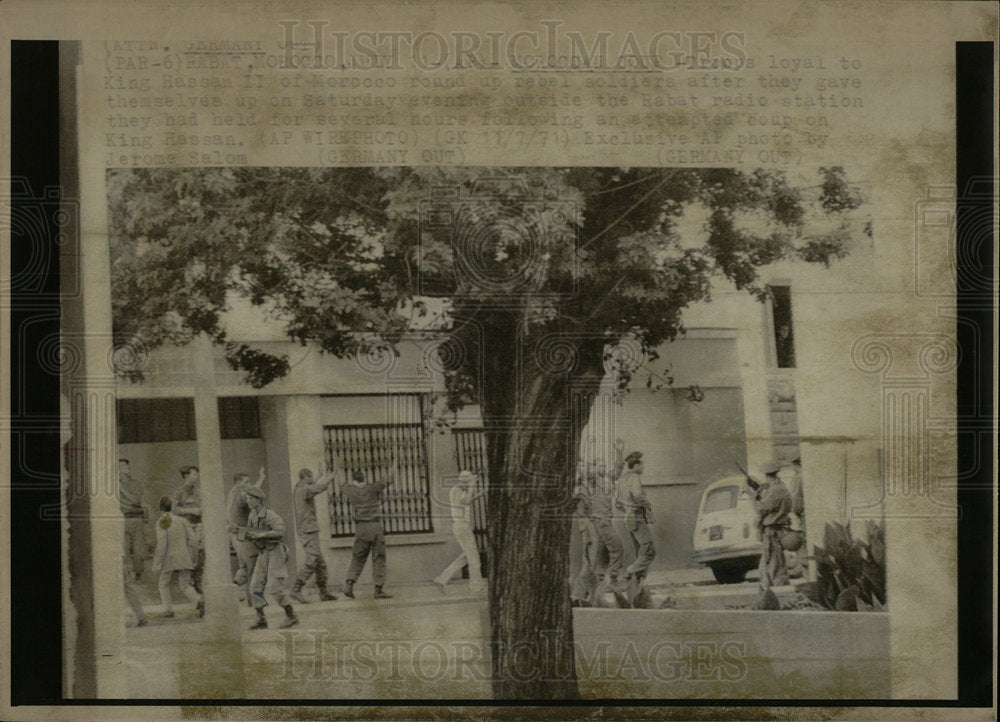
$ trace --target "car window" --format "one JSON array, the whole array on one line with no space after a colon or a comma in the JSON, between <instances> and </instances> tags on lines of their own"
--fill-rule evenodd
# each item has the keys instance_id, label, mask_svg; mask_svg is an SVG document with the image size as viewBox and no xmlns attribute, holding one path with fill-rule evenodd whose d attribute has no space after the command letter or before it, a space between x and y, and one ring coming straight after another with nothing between
<instances>
[{"instance_id":1,"label":"car window","mask_svg":"<svg viewBox=\"0 0 1000 722\"><path fill-rule=\"evenodd\" d=\"M708 513L727 510L734 508L737 504L739 488L735 486L725 486L711 490L707 496L704 503L704 513Z\"/></svg>"}]
</instances>

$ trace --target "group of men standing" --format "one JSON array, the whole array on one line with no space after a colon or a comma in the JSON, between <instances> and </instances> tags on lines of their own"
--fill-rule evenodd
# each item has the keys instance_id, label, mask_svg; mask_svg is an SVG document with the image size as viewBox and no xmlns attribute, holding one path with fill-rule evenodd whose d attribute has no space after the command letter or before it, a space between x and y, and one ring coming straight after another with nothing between
<instances>
[{"instance_id":1,"label":"group of men standing","mask_svg":"<svg viewBox=\"0 0 1000 722\"><path fill-rule=\"evenodd\" d=\"M328 588L328 569L320 546L315 497L334 484L335 474L322 463L314 476L312 469L301 468L293 494L297 533L305 556L292 588L288 589L286 530L283 518L268 506L264 488L265 472L262 466L255 482L244 472L237 473L227 499L227 521L231 544L236 554L237 566L233 581L245 591L245 600L258 612L252 630L268 627L265 611L269 597L285 610L285 628L299 623L292 602L307 603L301 591L313 576L322 601L338 599ZM199 469L191 465L180 468L182 483L172 496L162 496L158 505L162 515L155 524L157 539L152 568L160 576L158 585L166 617L174 616L170 584L176 573L179 590L195 604L199 617L205 613L201 585L205 559ZM381 493L393 480L367 480L363 471L355 470L339 490L351 504L356 533L351 560L344 586L345 597L354 598L353 585L371 555L376 599L392 598L384 589L386 569L384 531L381 518ZM128 459L119 459L118 500L125 522L124 549L125 594L140 627L148 623L135 583L147 554L144 530L149 514L143 503L143 483L131 476Z\"/></svg>"},{"instance_id":2,"label":"group of men standing","mask_svg":"<svg viewBox=\"0 0 1000 722\"><path fill-rule=\"evenodd\" d=\"M583 545L583 556L581 569L572 586L571 595L574 606L601 606L605 592L612 591L619 606L628 607L635 606L650 566L656 555L651 529L654 520L652 506L644 491L641 480L644 468L642 451L633 451L617 464L614 471L609 474L603 461L594 462L586 466L581 462L578 468L578 483L574 492L577 521ZM633 551L634 561L623 570L624 546L612 522L616 508L624 512L624 522Z\"/></svg>"},{"instance_id":3,"label":"group of men standing","mask_svg":"<svg viewBox=\"0 0 1000 722\"><path fill-rule=\"evenodd\" d=\"M262 489L263 469L257 484L251 484L247 475L239 475L229 497L229 528L233 545L237 552L238 568L233 581L239 585L247 585L247 601L256 609L257 619L251 629L267 628L267 621L264 611L269 596L286 612L285 628L298 623L292 602L307 603L302 591L310 579L314 577L321 602L338 599L328 588L328 568L321 548L315 498L335 484L336 471L321 463L315 475L309 467L301 469L292 494L297 534L303 548L304 557L291 590L286 585L288 552L284 541L285 527L282 517L267 506L265 494ZM390 478L379 481L366 480L364 472L355 469L339 490L350 502L356 531L351 563L344 584L344 596L355 599L353 587L370 555L372 560L376 599L390 599L392 595L384 591L386 564L384 533L381 516L381 492L393 482Z\"/></svg>"},{"instance_id":4,"label":"group of men standing","mask_svg":"<svg viewBox=\"0 0 1000 722\"><path fill-rule=\"evenodd\" d=\"M656 554L651 528L654 523L652 506L644 491L641 479L644 468L641 452L635 451L617 463L614 472L608 473L603 461L578 464L578 482L574 492L575 514L582 543L582 561L580 570L572 584L571 595L573 606L602 606L604 595L611 590L619 607L642 606L636 602L642 592L642 583ZM773 587L790 583L786 551L798 567L800 563L791 546L803 543L804 503L801 479L801 459L796 457L791 466L791 491L779 474L786 468L775 460L764 465L762 482L747 477L754 487L762 549L759 570L759 581L762 597ZM624 523L634 554L634 561L623 570L623 544L613 524L614 508L624 511Z\"/></svg>"}]
</instances>

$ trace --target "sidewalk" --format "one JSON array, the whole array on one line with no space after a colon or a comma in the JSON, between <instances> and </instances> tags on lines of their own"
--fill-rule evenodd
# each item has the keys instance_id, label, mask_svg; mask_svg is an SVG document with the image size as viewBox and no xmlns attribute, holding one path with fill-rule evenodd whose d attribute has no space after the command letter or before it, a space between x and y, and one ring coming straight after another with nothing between
<instances>
[{"instance_id":1,"label":"sidewalk","mask_svg":"<svg viewBox=\"0 0 1000 722\"><path fill-rule=\"evenodd\" d=\"M750 607L760 596L755 571L749 572L747 581L737 584L717 584L709 568L688 568L676 570L657 570L647 575L646 584L653 598L653 608L659 608L665 604L670 608L704 610ZM304 594L308 604L293 603L298 617L312 616L316 613L367 608L374 604L392 607L423 607L441 604L476 602L487 603L487 593L471 593L467 579L448 584L443 593L433 582L415 582L386 586L386 591L394 596L388 600L373 600L373 586L369 583L359 583L354 590L356 599L352 600L345 597L337 586L331 587L338 600L324 602L319 601L316 591L307 587ZM144 610L152 623L198 620L195 606L185 599L174 603L174 619L163 618L164 608L155 589L143 588L142 593ZM795 584L773 588L780 602L786 603L795 599L798 593ZM239 616L251 620L255 611L244 602L239 603ZM273 614L277 609L276 604L269 601L268 612ZM612 598L609 594L606 601L613 605Z\"/></svg>"},{"instance_id":2,"label":"sidewalk","mask_svg":"<svg viewBox=\"0 0 1000 722\"><path fill-rule=\"evenodd\" d=\"M337 588L333 587L337 599L332 601L320 601L314 589L307 588L304 593L307 603L292 602L298 616L312 612L359 609L374 604L396 606L415 607L454 603L463 603L480 601L485 605L487 601L487 594L470 592L468 581L462 580L447 585L443 593L434 582L415 582L392 586L386 585L385 591L394 596L390 600L377 600L373 599L374 587L370 584L359 584L354 587L355 599L349 599ZM139 588L144 610L151 623L161 622L165 623L198 620L195 605L182 597L183 601L174 601L174 618L165 618L165 608L154 588L153 594L146 588ZM238 606L240 618L252 619L256 612L242 600ZM268 598L268 613L273 612L279 607ZM211 613L211 609L206 609L206 614Z\"/></svg>"}]
</instances>

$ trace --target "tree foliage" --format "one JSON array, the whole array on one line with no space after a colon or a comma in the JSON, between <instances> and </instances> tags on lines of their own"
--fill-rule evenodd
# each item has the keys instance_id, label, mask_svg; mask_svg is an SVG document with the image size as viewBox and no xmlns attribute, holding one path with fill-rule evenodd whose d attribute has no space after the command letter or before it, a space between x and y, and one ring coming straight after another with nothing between
<instances>
[{"instance_id":1,"label":"tree foliage","mask_svg":"<svg viewBox=\"0 0 1000 722\"><path fill-rule=\"evenodd\" d=\"M527 329L543 335L554 330L611 344L628 337L648 351L682 331L682 311L692 303L709 300L714 277L723 276L760 299L767 295L758 268L791 257L827 264L847 253L855 233L849 215L862 201L840 168L820 168L817 186L793 188L782 173L721 168L426 168L370 169L229 168L122 170L109 174L114 323L119 344L137 340L151 349L164 343L183 344L203 332L224 348L232 366L248 372L248 381L258 387L288 372L287 359L275 358L229 338L224 315L236 295L266 308L291 339L317 344L324 352L344 357L365 344L395 341L412 328L453 329L455 343L464 343L460 329L487 321L500 309L519 313ZM430 202L442 188L450 193L439 205L453 208L453 223L432 223ZM465 367L451 375L454 389L467 391L475 359L464 353Z\"/></svg>"}]
</instances>

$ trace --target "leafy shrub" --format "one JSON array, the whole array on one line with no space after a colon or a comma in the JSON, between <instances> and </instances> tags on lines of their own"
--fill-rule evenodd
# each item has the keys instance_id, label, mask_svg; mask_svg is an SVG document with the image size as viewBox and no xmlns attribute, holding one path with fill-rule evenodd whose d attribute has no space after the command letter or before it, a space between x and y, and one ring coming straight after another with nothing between
<instances>
[{"instance_id":1,"label":"leafy shrub","mask_svg":"<svg viewBox=\"0 0 1000 722\"><path fill-rule=\"evenodd\" d=\"M867 525L868 542L853 538L849 525L845 526L835 523L827 523L824 532L824 546L816 548L814 558L817 562L818 582L803 585L801 591L806 597L828 609L840 611L883 611L887 602L885 580L886 559L884 529L880 524L868 520Z\"/></svg>"}]
</instances>

